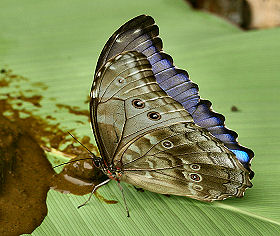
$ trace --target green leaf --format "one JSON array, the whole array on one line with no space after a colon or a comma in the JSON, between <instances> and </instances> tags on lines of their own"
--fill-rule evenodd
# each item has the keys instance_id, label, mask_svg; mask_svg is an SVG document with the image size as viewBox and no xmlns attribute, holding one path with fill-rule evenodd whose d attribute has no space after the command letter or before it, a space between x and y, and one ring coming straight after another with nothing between
<instances>
[{"instance_id":1,"label":"green leaf","mask_svg":"<svg viewBox=\"0 0 280 236\"><path fill-rule=\"evenodd\" d=\"M203 203L183 197L172 196L168 197L147 191L138 193L132 186L123 184L126 199L132 216L127 219L120 191L116 183L111 182L98 190L105 198L119 200L119 204L109 205L93 197L88 205L78 210L77 206L84 202L88 196L66 195L50 190L47 197L48 214L42 224L31 235L196 235L280 235L280 207L279 202L280 190L278 182L280 178L279 137L280 74L279 59L280 46L279 42L280 28L245 32L218 17L192 10L184 1L165 0L119 1L108 0L102 1L83 0L41 1L30 0L20 1L2 0L0 4L0 66L10 68L18 74L25 76L32 82L42 82L49 87L43 93L42 108L36 111L39 116L53 115L66 130L73 129L80 135L92 136L91 129L86 117L70 114L65 110L56 110L56 103L78 106L82 109L88 109L88 104L84 103L89 91L96 62L103 46L112 33L126 21L140 14L148 14L153 16L160 28L160 34L163 40L165 51L172 56L176 65L181 68L187 69L193 81L199 84L201 96L212 101L214 109L226 116L226 125L238 132L240 143L253 149L256 155L251 165L256 174L253 180L254 187L246 191L245 197L240 199L231 199L211 204ZM237 106L240 112L231 112L232 105ZM86 125L76 124L77 119L84 121ZM22 81L20 89L24 89L26 85Z\"/></svg>"}]
</instances>

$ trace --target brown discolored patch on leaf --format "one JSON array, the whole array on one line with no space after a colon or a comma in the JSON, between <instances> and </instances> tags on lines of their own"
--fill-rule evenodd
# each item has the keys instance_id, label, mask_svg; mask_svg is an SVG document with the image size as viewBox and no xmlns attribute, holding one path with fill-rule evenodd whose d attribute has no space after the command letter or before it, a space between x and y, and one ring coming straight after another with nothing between
<instances>
[{"instance_id":1,"label":"brown discolored patch on leaf","mask_svg":"<svg viewBox=\"0 0 280 236\"><path fill-rule=\"evenodd\" d=\"M7 87L9 84L9 82L4 78L3 77L0 81L0 87Z\"/></svg>"},{"instance_id":2,"label":"brown discolored patch on leaf","mask_svg":"<svg viewBox=\"0 0 280 236\"><path fill-rule=\"evenodd\" d=\"M6 117L12 121L17 122L22 127L27 127L30 136L34 137L41 147L46 148L53 148L73 156L86 152L84 148L80 146L75 146L76 141L69 136L68 132L60 128L60 122L54 122L56 118L48 114L45 119L37 115L34 115L32 110L42 107L40 103L44 96L36 94L42 92L32 88L36 86L40 89L45 89L48 87L40 82L37 83L30 83L30 90L27 86L24 91L29 93L33 91L33 94L27 96L21 91L17 91L17 94L1 93L4 99L0 99L0 110L1 114L5 114ZM17 83L21 81L25 81L25 85L28 84L28 79L23 76L17 75L10 69L2 69L4 75L0 74L0 83L4 81L7 86L14 82ZM71 113L77 115L83 115L89 118L89 110L81 110L76 106L72 106L61 104L57 104L56 106L62 109L66 108ZM95 153L98 153L97 149L94 145L90 143L90 137L84 137L83 140L86 146ZM27 109L23 106L26 102L34 106ZM71 132L74 134L74 130L68 130ZM25 118L21 118L23 113ZM16 108L12 105L17 104Z\"/></svg>"},{"instance_id":3,"label":"brown discolored patch on leaf","mask_svg":"<svg viewBox=\"0 0 280 236\"><path fill-rule=\"evenodd\" d=\"M79 161L66 165L61 174L56 174L47 159L44 152L34 138L27 132L26 127L22 127L0 115L0 152L1 156L0 163L0 205L1 212L0 231L0 235L19 235L25 233L30 233L38 226L39 226L47 214L46 198L49 188L53 189L63 193L70 193L78 195L83 195L91 192L94 186L104 181L107 177L98 169L93 166L91 160L85 160ZM97 194L96 196L103 201L109 204L116 203ZM76 159L86 156L82 155Z\"/></svg>"},{"instance_id":4,"label":"brown discolored patch on leaf","mask_svg":"<svg viewBox=\"0 0 280 236\"><path fill-rule=\"evenodd\" d=\"M34 82L36 83L32 83L32 86L38 87L44 90L47 90L48 89L48 85L47 87L44 83L40 82Z\"/></svg>"},{"instance_id":5,"label":"brown discolored patch on leaf","mask_svg":"<svg viewBox=\"0 0 280 236\"><path fill-rule=\"evenodd\" d=\"M0 205L1 212L0 235L19 235L23 233L31 233L36 227L40 225L47 213L46 196L49 189L49 182L54 173L50 164L47 160L44 152L32 137L13 122L10 121L2 116L0 116L0 134L1 170L1 182Z\"/></svg>"},{"instance_id":6,"label":"brown discolored patch on leaf","mask_svg":"<svg viewBox=\"0 0 280 236\"><path fill-rule=\"evenodd\" d=\"M42 96L40 95L25 96L22 92L18 92L21 94L17 96L13 96L9 94L8 93L4 94L10 101L14 100L15 101L24 101L30 103L36 107L41 107L40 101L42 100Z\"/></svg>"},{"instance_id":7,"label":"brown discolored patch on leaf","mask_svg":"<svg viewBox=\"0 0 280 236\"><path fill-rule=\"evenodd\" d=\"M231 109L232 112L236 112L240 111L236 106L232 106Z\"/></svg>"},{"instance_id":8,"label":"brown discolored patch on leaf","mask_svg":"<svg viewBox=\"0 0 280 236\"><path fill-rule=\"evenodd\" d=\"M49 114L45 119L33 113L34 108L40 108L40 102L43 95L34 94L26 96L20 91L15 95L4 93L4 98L0 100L0 134L0 235L17 235L25 233L31 233L36 227L40 225L47 213L46 202L46 197L47 193L50 188L65 193L71 193L79 195L90 193L95 185L100 183L107 178L100 170L94 167L91 160L82 161L78 161L65 166L64 170L59 174L55 173L47 159L43 150L50 152L58 152L65 156L79 159L89 157L88 152L74 141L67 132L60 128L60 123L55 121L56 119ZM19 76L6 69L0 74L0 83L10 86L11 84L15 87L13 83L23 80L28 81L25 77ZM98 153L96 147L90 143L90 138L86 136L80 139L82 143L95 153ZM31 89L25 89L24 91L29 93L38 91ZM27 108L23 105L27 102L32 105ZM105 199L101 196L100 198L106 202L111 201ZM47 88L40 85L41 89ZM69 131L74 134L74 130Z\"/></svg>"},{"instance_id":9,"label":"brown discolored patch on leaf","mask_svg":"<svg viewBox=\"0 0 280 236\"><path fill-rule=\"evenodd\" d=\"M52 120L56 120L57 119L51 116L52 115L48 115L47 114L46 119Z\"/></svg>"},{"instance_id":10,"label":"brown discolored patch on leaf","mask_svg":"<svg viewBox=\"0 0 280 236\"><path fill-rule=\"evenodd\" d=\"M28 79L23 76L14 74L11 69L3 69L5 68L1 69L0 78L0 87L7 87L9 86L11 82L13 82L18 81L16 82L23 81L28 81L26 80Z\"/></svg>"},{"instance_id":11,"label":"brown discolored patch on leaf","mask_svg":"<svg viewBox=\"0 0 280 236\"><path fill-rule=\"evenodd\" d=\"M64 108L68 110L69 112L70 113L78 115L83 115L89 117L89 110L80 110L80 108L76 106L72 106L63 104L57 104L55 105L59 108Z\"/></svg>"}]
</instances>

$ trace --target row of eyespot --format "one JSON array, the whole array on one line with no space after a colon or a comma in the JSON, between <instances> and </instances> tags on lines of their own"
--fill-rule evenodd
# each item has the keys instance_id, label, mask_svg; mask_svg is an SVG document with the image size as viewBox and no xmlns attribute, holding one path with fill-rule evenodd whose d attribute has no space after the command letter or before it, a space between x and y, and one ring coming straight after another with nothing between
<instances>
[{"instance_id":1,"label":"row of eyespot","mask_svg":"<svg viewBox=\"0 0 280 236\"><path fill-rule=\"evenodd\" d=\"M139 109L143 109L145 107L145 103L142 100L138 99L134 99L133 101L132 99L132 104L135 108ZM157 112L153 111L150 112L149 111L147 115L149 119L153 120L157 120L161 119L161 115Z\"/></svg>"},{"instance_id":2,"label":"row of eyespot","mask_svg":"<svg viewBox=\"0 0 280 236\"><path fill-rule=\"evenodd\" d=\"M132 104L135 108L139 109L143 109L145 107L145 103L142 100L138 99L134 99L133 101L132 99ZM152 120L159 120L161 117L161 115L157 112L152 111L147 114L148 118L149 118ZM169 149L173 147L174 146L172 142L168 140L164 140L162 143L162 146ZM197 174L192 173L191 175L190 173L190 178L195 181L198 182L202 181L201 180L201 177ZM196 164L192 164L191 167L194 170L199 170L200 168L200 166ZM201 187L200 185L199 187Z\"/></svg>"}]
</instances>

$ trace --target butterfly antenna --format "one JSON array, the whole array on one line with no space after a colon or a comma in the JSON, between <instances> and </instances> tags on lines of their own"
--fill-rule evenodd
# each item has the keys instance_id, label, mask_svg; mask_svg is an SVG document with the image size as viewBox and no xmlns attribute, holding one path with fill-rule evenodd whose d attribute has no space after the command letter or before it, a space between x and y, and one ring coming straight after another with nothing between
<instances>
[{"instance_id":1,"label":"butterfly antenna","mask_svg":"<svg viewBox=\"0 0 280 236\"><path fill-rule=\"evenodd\" d=\"M97 158L95 154L93 153L83 144L75 137L68 131L67 131L71 136L74 140L75 140L83 147L95 158Z\"/></svg>"},{"instance_id":2,"label":"butterfly antenna","mask_svg":"<svg viewBox=\"0 0 280 236\"><path fill-rule=\"evenodd\" d=\"M57 165L52 168L56 168L60 166L68 164L74 162L82 160L88 160L88 159L92 160L92 157L88 157L90 158L84 158L70 161Z\"/></svg>"},{"instance_id":3,"label":"butterfly antenna","mask_svg":"<svg viewBox=\"0 0 280 236\"><path fill-rule=\"evenodd\" d=\"M102 186L109 182L111 179L108 179L99 184L95 186L91 193L89 197L84 203L79 206L78 205L78 209L86 205L90 200L97 189Z\"/></svg>"},{"instance_id":4,"label":"butterfly antenna","mask_svg":"<svg viewBox=\"0 0 280 236\"><path fill-rule=\"evenodd\" d=\"M122 195L126 210L127 214L127 217L130 217L129 211L126 201L124 194L123 188L122 187L120 183L121 182L117 180L119 188L120 188Z\"/></svg>"}]
</instances>

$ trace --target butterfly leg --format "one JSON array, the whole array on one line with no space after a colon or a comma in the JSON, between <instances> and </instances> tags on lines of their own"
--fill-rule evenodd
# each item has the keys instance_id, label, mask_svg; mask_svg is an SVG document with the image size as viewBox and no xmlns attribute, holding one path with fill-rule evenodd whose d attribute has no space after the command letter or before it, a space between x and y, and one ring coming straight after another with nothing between
<instances>
[{"instance_id":1,"label":"butterfly leg","mask_svg":"<svg viewBox=\"0 0 280 236\"><path fill-rule=\"evenodd\" d=\"M104 185L110 181L112 179L108 179L99 184L95 186L91 193L89 197L84 203L79 206L78 205L78 209L81 207L86 205L90 200L96 190L100 187Z\"/></svg>"},{"instance_id":2,"label":"butterfly leg","mask_svg":"<svg viewBox=\"0 0 280 236\"><path fill-rule=\"evenodd\" d=\"M127 214L127 217L131 217L130 216L128 208L124 194L123 189L120 183L121 182L117 180L119 188L120 188L124 202Z\"/></svg>"}]
</instances>

